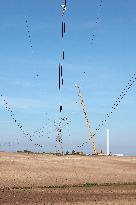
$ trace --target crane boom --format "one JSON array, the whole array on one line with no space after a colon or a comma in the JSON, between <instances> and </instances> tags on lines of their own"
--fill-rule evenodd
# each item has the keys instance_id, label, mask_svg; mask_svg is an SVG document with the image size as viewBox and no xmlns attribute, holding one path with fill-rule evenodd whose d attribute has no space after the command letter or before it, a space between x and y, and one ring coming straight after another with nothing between
<instances>
[{"instance_id":1,"label":"crane boom","mask_svg":"<svg viewBox=\"0 0 136 205\"><path fill-rule=\"evenodd\" d=\"M91 130L91 128L87 115L87 111L84 103L83 98L81 94L80 87L78 85L74 85L76 86L78 95L80 99L81 107L82 105L84 115L88 129L91 143L92 145L93 150L93 154L97 155L96 145L95 144L94 140L94 136Z\"/></svg>"}]
</instances>

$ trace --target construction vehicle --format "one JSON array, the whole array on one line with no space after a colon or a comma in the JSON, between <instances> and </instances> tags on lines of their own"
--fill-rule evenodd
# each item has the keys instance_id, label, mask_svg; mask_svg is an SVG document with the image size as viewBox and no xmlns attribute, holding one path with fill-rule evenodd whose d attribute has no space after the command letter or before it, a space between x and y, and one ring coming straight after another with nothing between
<instances>
[{"instance_id":1,"label":"construction vehicle","mask_svg":"<svg viewBox=\"0 0 136 205\"><path fill-rule=\"evenodd\" d=\"M87 114L87 112L84 101L83 102L83 98L81 94L80 88L76 83L75 86L77 88L77 92L80 99L81 107L82 105L84 115L88 129L89 134L90 138L90 140L92 147L93 151L93 155L104 155L102 153L98 153L96 147L96 143L95 145L94 139L95 133L94 135L91 129L91 127Z\"/></svg>"}]
</instances>

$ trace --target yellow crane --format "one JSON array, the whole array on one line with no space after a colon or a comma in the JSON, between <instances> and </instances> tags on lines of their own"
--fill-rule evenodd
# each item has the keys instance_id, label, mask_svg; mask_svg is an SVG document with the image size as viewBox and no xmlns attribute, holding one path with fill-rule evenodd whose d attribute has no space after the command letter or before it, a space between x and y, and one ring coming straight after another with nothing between
<instances>
[{"instance_id":1,"label":"yellow crane","mask_svg":"<svg viewBox=\"0 0 136 205\"><path fill-rule=\"evenodd\" d=\"M82 105L84 115L88 129L91 143L92 144L93 152L94 155L98 155L98 154L94 140L94 134L92 133L91 126L88 119L87 114L87 112L84 101L83 102L83 98L81 94L80 88L76 83L75 86L77 90L78 95L80 99L81 107Z\"/></svg>"}]
</instances>

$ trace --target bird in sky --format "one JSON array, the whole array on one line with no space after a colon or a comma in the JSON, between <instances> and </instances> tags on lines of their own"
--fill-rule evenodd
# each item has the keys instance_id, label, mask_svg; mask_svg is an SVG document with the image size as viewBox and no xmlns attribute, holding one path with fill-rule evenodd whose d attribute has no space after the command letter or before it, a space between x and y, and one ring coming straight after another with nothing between
<instances>
[{"instance_id":1,"label":"bird in sky","mask_svg":"<svg viewBox=\"0 0 136 205\"><path fill-rule=\"evenodd\" d=\"M63 7L62 8L62 16L63 16L67 8L66 5L63 4L59 6Z\"/></svg>"}]
</instances>

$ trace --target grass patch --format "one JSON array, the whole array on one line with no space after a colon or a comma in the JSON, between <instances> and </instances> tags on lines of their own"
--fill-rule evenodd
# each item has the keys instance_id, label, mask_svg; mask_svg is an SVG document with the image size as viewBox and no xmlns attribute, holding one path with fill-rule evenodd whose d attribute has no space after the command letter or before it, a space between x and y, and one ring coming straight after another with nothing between
<instances>
[{"instance_id":1,"label":"grass patch","mask_svg":"<svg viewBox=\"0 0 136 205\"><path fill-rule=\"evenodd\" d=\"M65 185L67 184L63 185L52 186L48 186L45 188L67 188L76 187L74 188L78 187L76 188L81 187L89 187L98 186L98 184L96 183L87 183L83 184L75 184Z\"/></svg>"},{"instance_id":2,"label":"grass patch","mask_svg":"<svg viewBox=\"0 0 136 205\"><path fill-rule=\"evenodd\" d=\"M77 184L71 184L57 185L43 186L27 187L8 187L0 188L0 190L12 190L10 189L19 190L19 189L22 190L38 189L57 189L72 188L91 188L97 186L97 187L104 186L121 186L126 185L124 186L131 185L136 185L136 182L127 182L129 183L125 182L127 183L105 183L101 184L93 183Z\"/></svg>"},{"instance_id":3,"label":"grass patch","mask_svg":"<svg viewBox=\"0 0 136 205\"><path fill-rule=\"evenodd\" d=\"M136 185L136 182L126 182L122 183L107 183L99 184L99 186L110 186L117 185L115 186L120 185Z\"/></svg>"}]
</instances>

